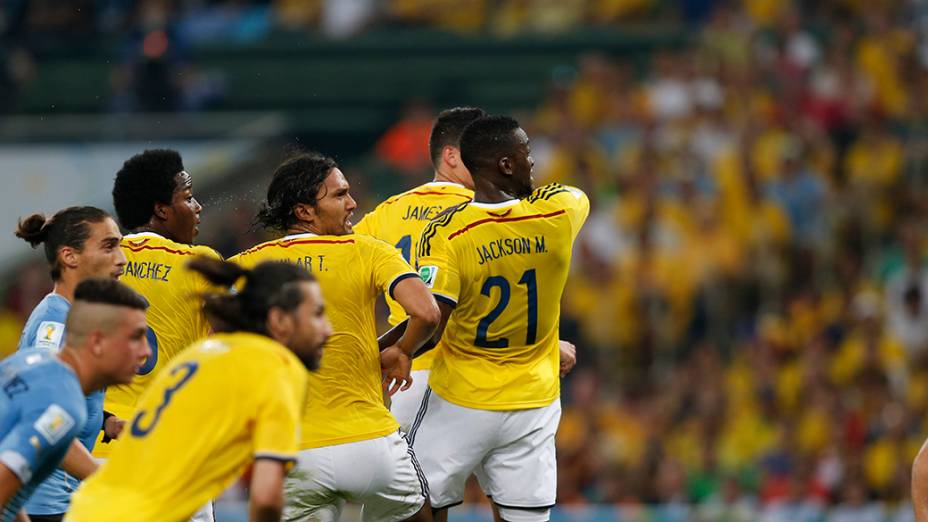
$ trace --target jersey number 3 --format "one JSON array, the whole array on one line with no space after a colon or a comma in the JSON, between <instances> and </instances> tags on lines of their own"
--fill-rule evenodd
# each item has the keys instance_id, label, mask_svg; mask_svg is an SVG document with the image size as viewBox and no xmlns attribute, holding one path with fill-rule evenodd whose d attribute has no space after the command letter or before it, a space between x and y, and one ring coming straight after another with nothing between
<instances>
[{"instance_id":1,"label":"jersey number 3","mask_svg":"<svg viewBox=\"0 0 928 522\"><path fill-rule=\"evenodd\" d=\"M132 435L138 437L143 437L149 434L155 427L158 423L163 410L169 405L174 394L184 386L198 370L198 362L188 362L176 367L170 371L170 376L182 375L173 385L166 388L163 393L163 398L161 404L155 409L150 421L145 427L144 420L148 415L149 411L143 409L138 412L132 421L131 430Z\"/></svg>"},{"instance_id":2,"label":"jersey number 3","mask_svg":"<svg viewBox=\"0 0 928 522\"><path fill-rule=\"evenodd\" d=\"M493 340L487 340L487 333L491 323L498 318L509 304L511 291L511 286L508 280L502 276L491 276L485 281L481 289L483 295L490 297L492 288L497 287L500 291L500 298L497 304L478 324L475 340L475 346L486 348L505 348L509 346L509 339L504 337ZM525 344L530 345L536 343L537 327L537 286L535 269L528 269L522 276L518 283L527 287L527 330Z\"/></svg>"}]
</instances>

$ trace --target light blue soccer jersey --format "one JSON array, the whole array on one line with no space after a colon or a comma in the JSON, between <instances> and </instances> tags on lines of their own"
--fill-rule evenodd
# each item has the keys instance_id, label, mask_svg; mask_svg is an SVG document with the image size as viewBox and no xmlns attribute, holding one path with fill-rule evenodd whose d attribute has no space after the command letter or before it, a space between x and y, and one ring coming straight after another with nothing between
<instances>
[{"instance_id":1,"label":"light blue soccer jersey","mask_svg":"<svg viewBox=\"0 0 928 522\"><path fill-rule=\"evenodd\" d=\"M74 372L46 349L26 349L19 351L0 362L0 461L18 477L23 485L0 515L0 522L12 521L39 484L56 470L75 436L80 432L86 421L86 405L80 384Z\"/></svg>"},{"instance_id":2,"label":"light blue soccer jersey","mask_svg":"<svg viewBox=\"0 0 928 522\"><path fill-rule=\"evenodd\" d=\"M65 298L58 294L50 293L38 304L29 317L23 330L18 349L34 348L45 349L55 354L59 351L64 342L66 318L71 305ZM66 512L69 505L71 496L79 484L78 480L58 468L52 475L35 490L25 506L27 513L31 515L54 515ZM104 392L101 390L86 396L87 421L77 436L88 451L92 451L103 422L103 412Z\"/></svg>"}]
</instances>

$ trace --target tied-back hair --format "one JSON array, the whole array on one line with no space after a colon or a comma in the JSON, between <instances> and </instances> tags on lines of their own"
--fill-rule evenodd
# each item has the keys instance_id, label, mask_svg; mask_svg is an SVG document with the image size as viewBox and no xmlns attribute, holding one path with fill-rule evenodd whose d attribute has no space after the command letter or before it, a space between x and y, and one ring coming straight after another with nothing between
<instances>
[{"instance_id":1,"label":"tied-back hair","mask_svg":"<svg viewBox=\"0 0 928 522\"><path fill-rule=\"evenodd\" d=\"M298 221L294 212L295 205L303 203L314 207L317 202L326 178L332 170L339 166L334 159L315 152L295 151L276 168L267 192L267 196L255 218L254 225L273 230L285 231Z\"/></svg>"},{"instance_id":2,"label":"tied-back hair","mask_svg":"<svg viewBox=\"0 0 928 522\"><path fill-rule=\"evenodd\" d=\"M98 208L89 206L74 206L60 210L50 218L40 213L33 214L19 220L15 235L26 241L34 248L43 243L46 259L50 266L50 275L55 282L61 278L61 266L58 259L58 252L61 247L69 247L81 251L91 232L88 224L101 222L110 217L108 213Z\"/></svg>"},{"instance_id":3,"label":"tied-back hair","mask_svg":"<svg viewBox=\"0 0 928 522\"><path fill-rule=\"evenodd\" d=\"M145 311L149 306L148 301L138 293L123 283L111 278L90 278L82 281L76 286L74 294L75 302L79 302L126 307L138 310Z\"/></svg>"},{"instance_id":4,"label":"tied-back hair","mask_svg":"<svg viewBox=\"0 0 928 522\"><path fill-rule=\"evenodd\" d=\"M249 271L234 263L199 257L188 263L188 268L199 273L212 283L228 290L220 293L210 293L202 295L204 313L216 332L243 331L267 335L267 317L270 310L275 307L291 313L304 301L297 283L315 281L315 277L298 265L277 261L262 262ZM240 284L237 292L231 288L243 279L245 284Z\"/></svg>"}]
</instances>

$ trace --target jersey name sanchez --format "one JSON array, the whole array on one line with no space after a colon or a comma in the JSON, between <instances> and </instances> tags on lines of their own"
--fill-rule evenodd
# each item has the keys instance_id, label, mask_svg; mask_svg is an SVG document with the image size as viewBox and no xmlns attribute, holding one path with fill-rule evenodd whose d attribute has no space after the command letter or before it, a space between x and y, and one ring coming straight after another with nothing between
<instances>
[{"instance_id":1,"label":"jersey name sanchez","mask_svg":"<svg viewBox=\"0 0 928 522\"><path fill-rule=\"evenodd\" d=\"M494 410L511 410L543 407L559 397L559 368L558 333L561 298L569 270L573 243L589 212L589 200L580 189L553 184L536 189L528 198L493 204L463 203L429 223L420 241L417 259L420 275L437 299L455 307L437 347L429 382L430 387L444 399L465 407Z\"/></svg>"},{"instance_id":2,"label":"jersey name sanchez","mask_svg":"<svg viewBox=\"0 0 928 522\"><path fill-rule=\"evenodd\" d=\"M366 235L322 236L311 234L297 234L261 244L229 259L246 268L252 268L260 262L274 260L291 262L305 268L316 276L326 302L326 310L334 331L324 347L320 368L309 375L309 396L304 414L301 448L305 449L377 438L396 431L399 425L384 405L382 387L380 359L375 320L375 302L380 293L391 294L396 284L404 278L418 276L391 245Z\"/></svg>"},{"instance_id":3,"label":"jersey name sanchez","mask_svg":"<svg viewBox=\"0 0 928 522\"><path fill-rule=\"evenodd\" d=\"M361 221L354 226L355 233L373 236L395 246L401 253L407 262L414 263L414 256L418 249L419 239L428 222L450 207L469 201L473 198L473 191L455 183L447 182L430 182L389 198L363 217ZM404 320L407 315L398 302L388 296L386 300L390 311L389 323L394 326ZM424 370L430 368L435 352L432 350L413 360L412 370Z\"/></svg>"},{"instance_id":4,"label":"jersey name sanchez","mask_svg":"<svg viewBox=\"0 0 928 522\"><path fill-rule=\"evenodd\" d=\"M186 264L197 256L221 259L220 255L209 247L189 245L175 242L153 233L144 232L124 236L121 245L128 262L119 280L146 298L150 305L146 313L149 329L147 334L152 354L130 384L107 387L105 409L126 420L132 412L141 394L153 379L179 352L209 334L210 328L202 312L200 295L210 289L208 281L199 274L187 268ZM97 444L93 455L102 457L107 455L111 446L119 443L115 441L109 444Z\"/></svg>"}]
</instances>

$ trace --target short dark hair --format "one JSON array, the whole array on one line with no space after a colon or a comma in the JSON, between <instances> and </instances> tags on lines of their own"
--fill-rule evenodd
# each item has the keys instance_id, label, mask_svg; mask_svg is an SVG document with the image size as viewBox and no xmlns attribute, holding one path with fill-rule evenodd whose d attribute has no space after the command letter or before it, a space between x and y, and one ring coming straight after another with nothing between
<instances>
[{"instance_id":1,"label":"short dark hair","mask_svg":"<svg viewBox=\"0 0 928 522\"><path fill-rule=\"evenodd\" d=\"M432 127L429 139L429 151L432 164L437 169L440 164L442 151L445 146L459 147L461 136L468 124L488 115L483 109L471 107L455 107L441 112Z\"/></svg>"},{"instance_id":2,"label":"short dark hair","mask_svg":"<svg viewBox=\"0 0 928 522\"><path fill-rule=\"evenodd\" d=\"M304 152L300 151L292 154L277 167L267 191L267 196L255 218L255 224L264 228L285 231L298 220L293 212L296 205L302 203L315 206L319 192L330 172L339 166L333 159L316 152Z\"/></svg>"},{"instance_id":3,"label":"short dark hair","mask_svg":"<svg viewBox=\"0 0 928 522\"><path fill-rule=\"evenodd\" d=\"M513 118L501 115L495 115L477 119L470 123L463 132L460 142L461 158L465 165L472 174L482 168L494 168L498 160L502 157L510 154L517 145L513 132L521 127L519 122Z\"/></svg>"},{"instance_id":4,"label":"short dark hair","mask_svg":"<svg viewBox=\"0 0 928 522\"><path fill-rule=\"evenodd\" d=\"M145 298L128 286L114 279L108 278L90 278L82 281L76 286L74 294L75 302L79 301L92 304L101 304L126 307L138 310L145 311L150 305Z\"/></svg>"},{"instance_id":5,"label":"short dark hair","mask_svg":"<svg viewBox=\"0 0 928 522\"><path fill-rule=\"evenodd\" d=\"M112 193L116 213L120 222L126 229L133 230L146 224L153 216L155 203L170 204L176 187L176 175L185 170L181 156L176 150L166 149L150 149L132 157L124 163L121 169L117 172Z\"/></svg>"},{"instance_id":6,"label":"short dark hair","mask_svg":"<svg viewBox=\"0 0 928 522\"><path fill-rule=\"evenodd\" d=\"M89 224L102 222L109 217L108 213L98 208L89 206L74 206L60 210L50 218L46 218L44 214L38 213L19 219L15 235L27 241L34 249L40 244L44 244L44 250L47 261L51 268L50 273L51 277L55 282L61 278L61 266L58 260L58 251L63 245L81 251L90 235Z\"/></svg>"},{"instance_id":7,"label":"short dark hair","mask_svg":"<svg viewBox=\"0 0 928 522\"><path fill-rule=\"evenodd\" d=\"M245 278L245 283L238 292L210 293L203 296L204 302L203 309L214 330L219 332L244 331L267 335L267 315L272 308L277 307L289 312L294 310L303 302L303 296L296 283L316 281L314 276L298 265L280 261L268 261L260 263L250 270L245 269L236 264L203 257L199 257L188 263L189 268L201 274L214 284L224 288L229 288L242 278Z\"/></svg>"}]
</instances>

